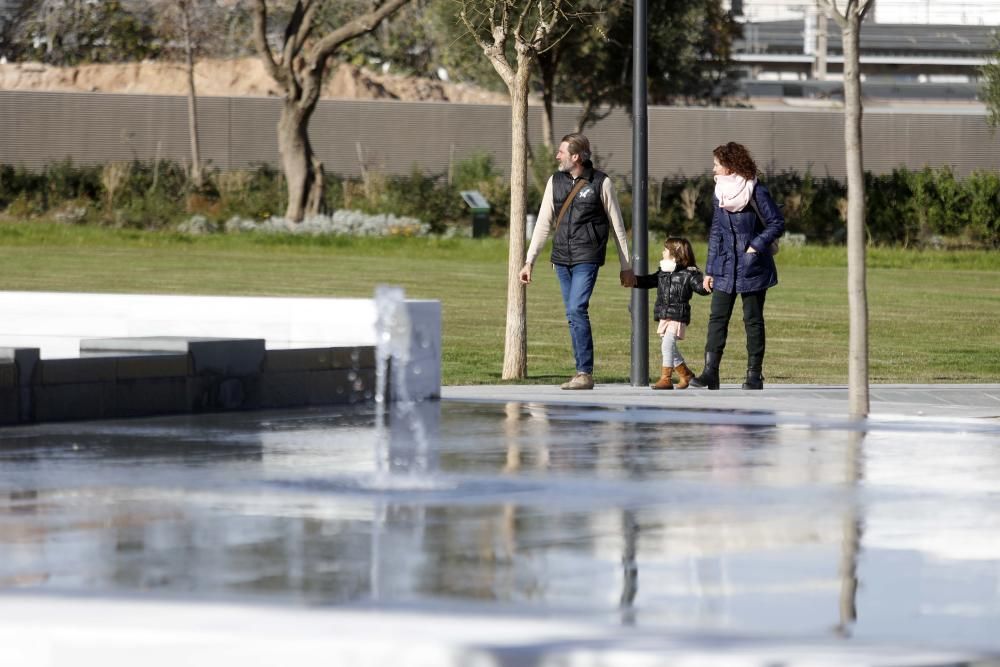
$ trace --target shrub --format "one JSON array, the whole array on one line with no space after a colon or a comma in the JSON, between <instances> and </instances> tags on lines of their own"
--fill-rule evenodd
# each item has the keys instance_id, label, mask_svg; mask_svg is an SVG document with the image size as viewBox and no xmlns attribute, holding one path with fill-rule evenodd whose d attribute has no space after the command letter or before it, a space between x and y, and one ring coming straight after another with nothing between
<instances>
[{"instance_id":1,"label":"shrub","mask_svg":"<svg viewBox=\"0 0 1000 667\"><path fill-rule=\"evenodd\" d=\"M283 213L287 204L286 184L280 171L268 165L211 174L204 186L194 191L184 166L171 162L117 162L99 166L78 166L64 160L37 171L0 164L0 209L9 217L29 219L46 216L63 222L81 224L93 222L133 228L164 228L201 215L206 228L220 227L230 219L268 220ZM866 230L870 244L910 246L1000 246L1000 176L993 172L976 172L960 180L949 167L911 171L902 168L885 175L866 174ZM491 220L498 229L508 226L510 185L487 153L478 153L453 165L451 185L443 174L425 174L414 168L408 175L394 177L370 170L361 180L326 174L325 210L415 220L436 234L469 225L471 214L459 195L461 190L478 189L491 204ZM846 186L829 177L817 178L808 170L803 174L783 172L766 176L763 180L784 212L788 232L805 234L810 243L841 243L845 240ZM713 178L705 174L693 178L673 177L652 185L648 224L651 231L659 235L680 235L704 240L712 219ZM528 213L536 213L551 168L538 160L529 176ZM626 226L631 226L632 201L628 183L615 178ZM396 225L405 234L412 224Z\"/></svg>"},{"instance_id":2,"label":"shrub","mask_svg":"<svg viewBox=\"0 0 1000 667\"><path fill-rule=\"evenodd\" d=\"M490 204L491 208L490 216L491 224L500 227L508 227L510 217L510 187L509 182L494 164L492 156L485 152L480 152L455 163L452 175L453 190L456 196L463 190L478 190ZM527 209L528 213L537 213L541 200L542 193L532 186L533 179L529 176L529 188ZM461 215L459 219L471 220L471 214L459 198ZM545 180L541 180L544 189Z\"/></svg>"},{"instance_id":3,"label":"shrub","mask_svg":"<svg viewBox=\"0 0 1000 667\"><path fill-rule=\"evenodd\" d=\"M964 183L968 194L968 206L967 231L972 241L981 243L995 248L1000 246L1000 176L995 172L973 172Z\"/></svg>"},{"instance_id":4,"label":"shrub","mask_svg":"<svg viewBox=\"0 0 1000 667\"><path fill-rule=\"evenodd\" d=\"M381 205L374 211L394 214L398 216L422 219L430 224L431 230L438 233L444 230L448 223L462 218L464 206L458 190L448 185L442 176L424 175L415 166L408 176L390 178L383 191Z\"/></svg>"}]
</instances>

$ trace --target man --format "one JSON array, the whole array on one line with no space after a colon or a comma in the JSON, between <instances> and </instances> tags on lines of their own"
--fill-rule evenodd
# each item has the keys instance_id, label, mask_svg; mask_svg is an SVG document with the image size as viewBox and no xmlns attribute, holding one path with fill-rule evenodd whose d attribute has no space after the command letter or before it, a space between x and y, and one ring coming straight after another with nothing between
<instances>
[{"instance_id":1,"label":"man","mask_svg":"<svg viewBox=\"0 0 1000 667\"><path fill-rule=\"evenodd\" d=\"M620 266L620 279L622 287L634 287L635 279L630 263L625 228L613 183L606 173L593 169L589 139L582 134L574 133L563 137L556 155L559 170L548 180L524 266L518 275L522 283L530 285L534 262L554 227L551 260L560 283L576 365L576 375L560 386L567 390L593 390L594 351L589 314L589 301L595 285L599 268L604 264L608 238L613 227Z\"/></svg>"}]
</instances>

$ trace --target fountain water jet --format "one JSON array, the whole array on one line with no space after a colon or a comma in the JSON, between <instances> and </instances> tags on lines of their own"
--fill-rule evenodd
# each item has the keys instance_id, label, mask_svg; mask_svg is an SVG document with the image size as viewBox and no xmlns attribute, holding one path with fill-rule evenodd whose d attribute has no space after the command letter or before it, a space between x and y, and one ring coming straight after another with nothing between
<instances>
[{"instance_id":1,"label":"fountain water jet","mask_svg":"<svg viewBox=\"0 0 1000 667\"><path fill-rule=\"evenodd\" d=\"M435 421L423 402L413 397L408 380L413 340L412 322L407 310L404 289L392 286L378 286L375 291L376 317L376 386L375 391L376 423L375 482L376 488L422 488L433 487L428 477L430 448L427 421ZM403 470L409 473L405 476L394 474ZM420 368L413 370L419 374Z\"/></svg>"}]
</instances>

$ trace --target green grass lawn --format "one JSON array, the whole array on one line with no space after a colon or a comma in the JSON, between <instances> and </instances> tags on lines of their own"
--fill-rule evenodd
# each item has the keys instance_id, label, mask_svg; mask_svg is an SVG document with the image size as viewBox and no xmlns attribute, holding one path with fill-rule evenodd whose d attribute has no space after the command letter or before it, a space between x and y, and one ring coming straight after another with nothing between
<instances>
[{"instance_id":1,"label":"green grass lawn","mask_svg":"<svg viewBox=\"0 0 1000 667\"><path fill-rule=\"evenodd\" d=\"M377 284L402 285L410 297L438 299L443 303L443 379L446 384L501 382L506 290L506 241L494 239L283 239L255 236L189 238L167 234L48 224L7 222L0 225L0 290L15 290L369 297ZM870 358L872 382L1000 382L1000 253L985 251L952 252L873 249L869 255ZM847 338L846 262L843 248L784 248L777 258L780 284L767 295L768 354L764 366L768 383L846 383ZM574 371L568 333L556 278L546 262L539 261L528 294L529 382L552 383L563 380ZM599 382L625 382L629 376L630 354L629 290L619 287L615 261L602 271L591 307ZM693 321L681 346L695 372L700 370L709 300L695 295ZM722 369L724 383L740 380L745 362L744 337L738 304ZM658 375L660 339L651 331L649 366ZM660 239L651 239L651 267L655 267ZM705 246L695 245L699 261L705 262Z\"/></svg>"}]
</instances>

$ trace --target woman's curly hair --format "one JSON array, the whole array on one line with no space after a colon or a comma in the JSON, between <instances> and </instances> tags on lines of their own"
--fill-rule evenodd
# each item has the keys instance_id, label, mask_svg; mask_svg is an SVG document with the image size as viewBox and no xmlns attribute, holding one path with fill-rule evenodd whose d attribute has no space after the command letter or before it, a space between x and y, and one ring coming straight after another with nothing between
<instances>
[{"instance_id":1,"label":"woman's curly hair","mask_svg":"<svg viewBox=\"0 0 1000 667\"><path fill-rule=\"evenodd\" d=\"M757 177L758 173L757 167L747 148L741 144L734 142L729 142L713 149L713 155L723 167L749 180Z\"/></svg>"}]
</instances>

